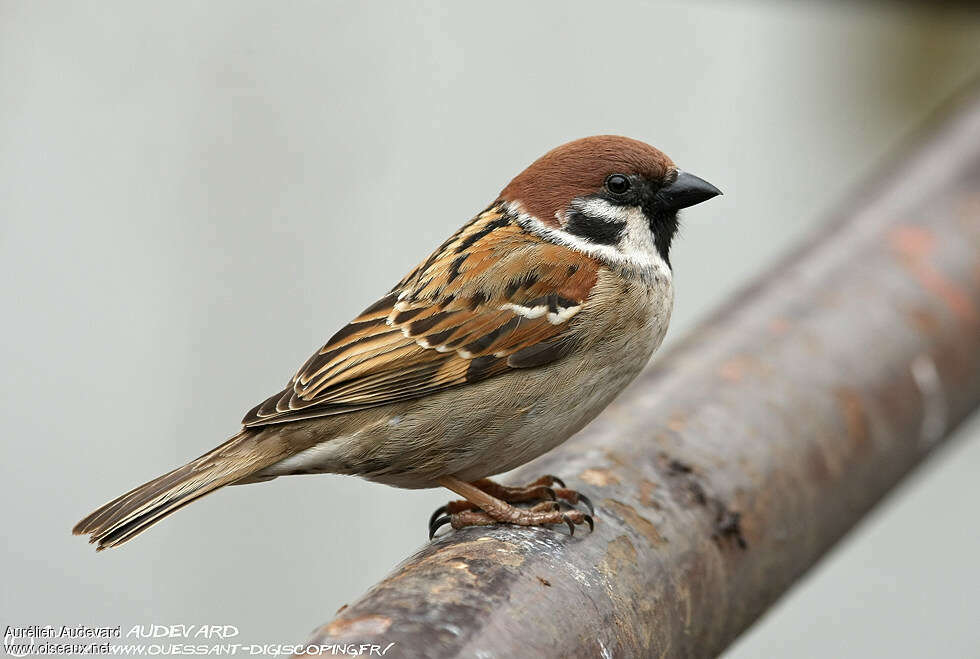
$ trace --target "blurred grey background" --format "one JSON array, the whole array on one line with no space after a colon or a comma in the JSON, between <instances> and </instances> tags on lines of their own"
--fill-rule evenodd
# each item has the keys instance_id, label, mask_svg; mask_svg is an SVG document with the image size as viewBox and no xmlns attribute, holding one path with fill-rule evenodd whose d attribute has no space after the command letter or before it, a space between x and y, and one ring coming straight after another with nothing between
<instances>
[{"instance_id":1,"label":"blurred grey background","mask_svg":"<svg viewBox=\"0 0 980 659\"><path fill-rule=\"evenodd\" d=\"M890 4L498 2L493 3L33 2L0 2L0 268L4 334L0 345L3 454L0 466L4 528L1 625L234 624L245 642L298 643L425 541L425 521L448 492L405 492L341 477L292 478L225 490L188 508L122 549L95 555L69 528L94 506L203 452L233 433L244 410L281 387L313 350L490 200L512 176L547 149L579 136L612 131L649 141L726 191L726 196L689 212L674 257L677 300L670 342L809 231L947 95L980 72L980 16ZM979 587L980 422L976 420L909 481L728 653L730 657L980 656L980 629L972 596Z\"/></svg>"}]
</instances>

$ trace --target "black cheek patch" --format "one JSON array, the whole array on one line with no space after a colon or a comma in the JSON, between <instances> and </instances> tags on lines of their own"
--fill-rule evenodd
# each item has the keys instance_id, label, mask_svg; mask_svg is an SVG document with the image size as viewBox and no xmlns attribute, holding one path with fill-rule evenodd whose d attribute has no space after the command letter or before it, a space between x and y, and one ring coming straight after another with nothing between
<instances>
[{"instance_id":1,"label":"black cheek patch","mask_svg":"<svg viewBox=\"0 0 980 659\"><path fill-rule=\"evenodd\" d=\"M577 210L571 209L566 216L567 220L564 229L568 233L582 237L591 242L599 244L612 245L618 244L626 228L626 224L622 222L617 222L589 215Z\"/></svg>"}]
</instances>

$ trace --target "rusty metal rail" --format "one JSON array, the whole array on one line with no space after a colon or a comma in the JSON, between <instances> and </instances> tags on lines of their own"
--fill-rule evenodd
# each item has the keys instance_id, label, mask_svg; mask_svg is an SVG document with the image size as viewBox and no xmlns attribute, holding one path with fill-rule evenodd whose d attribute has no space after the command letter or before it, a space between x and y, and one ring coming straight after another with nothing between
<instances>
[{"instance_id":1,"label":"rusty metal rail","mask_svg":"<svg viewBox=\"0 0 980 659\"><path fill-rule=\"evenodd\" d=\"M980 95L973 95L938 120L819 235L757 281L657 363L586 431L513 476L515 482L554 472L597 502L595 533L504 527L454 531L427 545L311 637L311 644L393 644L386 657L607 657L708 656L722 651L980 403Z\"/></svg>"}]
</instances>

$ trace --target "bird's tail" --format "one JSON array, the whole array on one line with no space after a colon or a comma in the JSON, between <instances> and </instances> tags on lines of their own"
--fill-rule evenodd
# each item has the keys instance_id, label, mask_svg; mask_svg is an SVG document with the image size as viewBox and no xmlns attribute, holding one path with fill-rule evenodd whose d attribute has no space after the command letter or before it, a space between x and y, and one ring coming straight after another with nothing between
<instances>
[{"instance_id":1,"label":"bird's tail","mask_svg":"<svg viewBox=\"0 0 980 659\"><path fill-rule=\"evenodd\" d=\"M245 429L222 445L191 462L142 485L104 505L80 521L73 529L74 535L91 534L90 542L98 544L97 551L116 546L128 541L160 520L193 501L223 486L234 483L283 458L276 441L270 437L263 441L261 430Z\"/></svg>"}]
</instances>

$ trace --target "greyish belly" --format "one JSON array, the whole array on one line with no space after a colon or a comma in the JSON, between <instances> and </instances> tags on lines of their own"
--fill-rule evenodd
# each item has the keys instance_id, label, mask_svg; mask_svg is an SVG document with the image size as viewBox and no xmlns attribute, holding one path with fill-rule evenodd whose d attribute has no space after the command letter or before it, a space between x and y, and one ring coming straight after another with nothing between
<instances>
[{"instance_id":1,"label":"greyish belly","mask_svg":"<svg viewBox=\"0 0 980 659\"><path fill-rule=\"evenodd\" d=\"M397 416L382 429L361 433L347 441L348 457L361 454L363 447L384 445L384 456L378 461L354 459L348 472L379 482L399 487L415 488L435 486L437 477L451 475L469 481L505 472L527 462L560 444L595 418L636 375L643 363L620 364L604 377L588 369L557 365L500 376L510 382L499 382L493 387L474 387L472 391L442 394Z\"/></svg>"},{"instance_id":2,"label":"greyish belly","mask_svg":"<svg viewBox=\"0 0 980 659\"><path fill-rule=\"evenodd\" d=\"M408 488L434 487L437 478L448 474L469 481L498 474L520 466L560 444L592 420L637 376L662 337L653 335L649 343L618 352L620 358L591 364L581 358L565 360L549 366L508 373L485 383L447 392L407 405L383 424L369 428L337 443L333 471L342 463L342 471L394 486Z\"/></svg>"}]
</instances>

